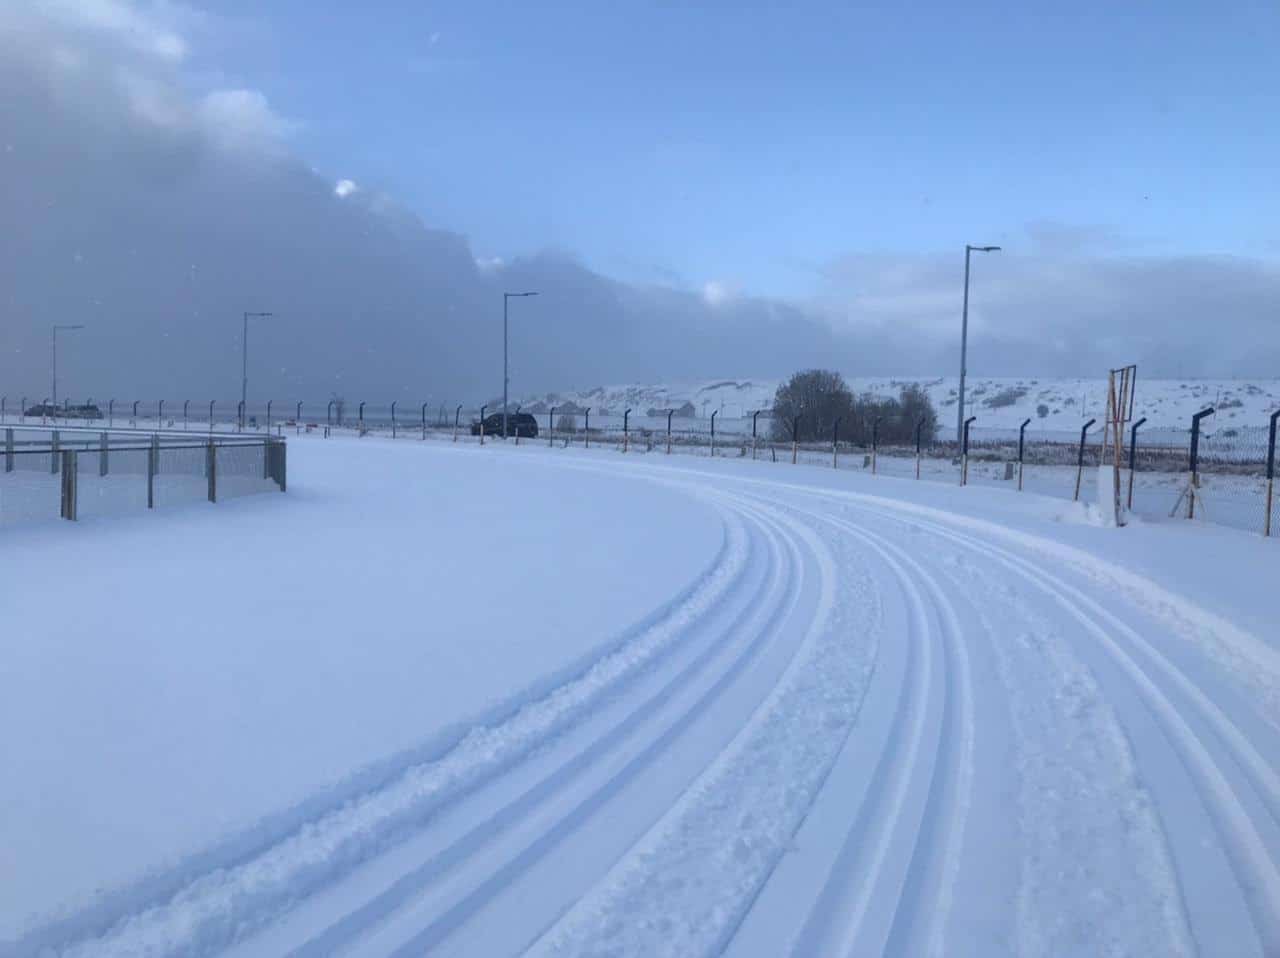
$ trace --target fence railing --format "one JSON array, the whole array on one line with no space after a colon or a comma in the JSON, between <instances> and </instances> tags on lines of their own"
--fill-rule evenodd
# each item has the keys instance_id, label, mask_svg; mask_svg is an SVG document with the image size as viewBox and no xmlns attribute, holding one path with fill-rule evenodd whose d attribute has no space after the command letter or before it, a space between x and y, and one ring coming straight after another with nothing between
<instances>
[{"instance_id":1,"label":"fence railing","mask_svg":"<svg viewBox=\"0 0 1280 958\"><path fill-rule=\"evenodd\" d=\"M74 520L85 517L119 515L186 502L213 501L270 491L285 491L287 484L286 444L280 437L220 435L196 438L172 433L132 433L64 428L44 429L19 425L2 427L3 446L0 450L0 524L54 517Z\"/></svg>"},{"instance_id":2,"label":"fence railing","mask_svg":"<svg viewBox=\"0 0 1280 958\"><path fill-rule=\"evenodd\" d=\"M512 441L613 446L622 451L668 452L710 456L735 456L820 465L914 479L1001 486L1102 505L1115 490L1096 474L1104 459L1102 426L1092 422L1072 431L1041 429L1029 419L1016 429L983 427L980 417L971 420L963 441L941 440L909 424L872 421L838 424L820 439L802 422L777 421L769 409L729 417L718 410L705 419L683 416L675 409L603 408L541 402L527 407L512 403L509 412L534 415L538 438L512 434ZM1234 419L1210 429L1213 417L1198 419L1181 429L1147 427L1141 417L1127 429L1121 496L1132 512L1154 516L1174 514L1221 523L1270 535L1280 528L1280 504L1274 495L1275 415L1270 422L1240 425ZM496 409L436 400L401 404L333 399L325 401L270 401L245 405L235 401L181 400L64 402L60 412L45 404L18 407L43 413L45 423L86 422L92 426L120 424L182 432L282 437L287 431L482 442L496 438L493 430L477 436L479 422ZM17 417L0 399L0 422Z\"/></svg>"}]
</instances>

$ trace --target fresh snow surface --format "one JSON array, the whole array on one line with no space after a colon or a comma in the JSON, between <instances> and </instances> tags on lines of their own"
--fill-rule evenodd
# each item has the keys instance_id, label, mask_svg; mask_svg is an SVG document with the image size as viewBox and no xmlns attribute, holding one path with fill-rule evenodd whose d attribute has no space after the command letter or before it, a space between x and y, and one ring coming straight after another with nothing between
<instances>
[{"instance_id":1,"label":"fresh snow surface","mask_svg":"<svg viewBox=\"0 0 1280 958\"><path fill-rule=\"evenodd\" d=\"M764 379L729 379L690 383L612 386L527 396L522 401L523 408L541 411L553 405L591 406L593 422L621 416L624 408L633 408L633 417L645 417L652 410L678 409L688 402L697 418L706 419L717 410L722 428L731 429L728 421L771 407L779 381ZM1015 429L1029 417L1036 429L1077 430L1088 418L1105 416L1107 383L1105 378L970 377L966 381L966 403L979 428ZM1204 425L1206 429L1266 425L1267 417L1280 406L1280 380L1196 380L1144 379L1139 369L1134 416L1147 416L1146 429L1189 429L1190 416L1211 404L1219 408L1218 416ZM904 386L915 383L925 388L938 412L942 431L951 430L956 420L958 376L925 378L899 377L849 377L846 381L856 396L868 393L883 398L896 398Z\"/></svg>"},{"instance_id":2,"label":"fresh snow surface","mask_svg":"<svg viewBox=\"0 0 1280 958\"><path fill-rule=\"evenodd\" d=\"M1276 543L1220 526L1144 520L1108 529L1095 506L983 486L963 488L812 466L504 444L300 438L290 442L290 492L133 518L14 526L0 540L5 652L0 685L0 955L1099 955L1280 954L1280 650L1269 589L1280 566Z\"/></svg>"}]
</instances>

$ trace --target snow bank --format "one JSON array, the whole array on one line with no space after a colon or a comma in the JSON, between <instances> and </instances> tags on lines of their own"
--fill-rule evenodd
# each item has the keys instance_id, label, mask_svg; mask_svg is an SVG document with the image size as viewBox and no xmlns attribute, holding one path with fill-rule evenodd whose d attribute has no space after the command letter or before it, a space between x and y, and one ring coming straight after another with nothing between
<instances>
[{"instance_id":1,"label":"snow bank","mask_svg":"<svg viewBox=\"0 0 1280 958\"><path fill-rule=\"evenodd\" d=\"M116 520L40 523L7 531L0 545L4 618L0 710L0 942L59 910L81 909L98 891L120 890L149 872L153 886L195 853L230 862L262 841L439 753L478 721L492 719L589 660L695 583L723 548L721 514L699 499L653 482L560 470L537 458L500 458L376 441L291 442L289 493Z\"/></svg>"}]
</instances>

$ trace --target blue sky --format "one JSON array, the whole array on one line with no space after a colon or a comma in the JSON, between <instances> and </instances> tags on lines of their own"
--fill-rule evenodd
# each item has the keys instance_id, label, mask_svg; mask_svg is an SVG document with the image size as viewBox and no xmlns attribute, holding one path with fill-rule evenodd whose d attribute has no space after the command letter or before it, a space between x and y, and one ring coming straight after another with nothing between
<instances>
[{"instance_id":1,"label":"blue sky","mask_svg":"<svg viewBox=\"0 0 1280 958\"><path fill-rule=\"evenodd\" d=\"M493 3L475 2L328 5L286 0L267 5L238 0L211 8L236 26L201 51L222 77L264 91L276 111L298 122L294 146L315 167L394 194L432 222L468 234L479 256L511 257L547 247L565 250L612 276L698 287L713 279L753 293L792 296L813 292L826 265L847 252L937 252L973 241L1028 245L1027 223L1091 229L1100 242L1149 252L1275 254L1280 210L1275 185L1280 107L1280 8L1273 4L1144 3L1002 4Z\"/></svg>"}]
</instances>

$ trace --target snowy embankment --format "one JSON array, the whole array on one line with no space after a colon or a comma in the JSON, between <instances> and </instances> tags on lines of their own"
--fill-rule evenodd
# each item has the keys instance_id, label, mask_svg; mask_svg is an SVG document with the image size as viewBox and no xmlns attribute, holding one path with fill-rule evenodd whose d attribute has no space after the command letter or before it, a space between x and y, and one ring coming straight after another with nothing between
<instances>
[{"instance_id":1,"label":"snowy embankment","mask_svg":"<svg viewBox=\"0 0 1280 958\"><path fill-rule=\"evenodd\" d=\"M704 420L718 410L722 429L733 430L732 420L772 406L779 380L748 379L648 385L619 385L524 397L523 408L540 412L553 405L593 408L592 420L602 424L631 407L636 421L653 411L684 408L688 415ZM1032 420L1034 430L1077 430L1090 417L1105 418L1108 384L1106 378L996 377L974 376L966 381L966 403L979 428L1016 429L1026 419ZM1280 406L1280 379L1206 380L1145 379L1139 370L1134 415L1147 417L1146 429L1188 430L1191 415L1212 404L1220 410L1216 419L1205 425L1208 429L1266 425L1268 415ZM856 396L868 393L882 399L897 398L904 386L918 384L925 390L938 413L944 434L956 423L958 377L849 377L847 383Z\"/></svg>"},{"instance_id":2,"label":"snowy embankment","mask_svg":"<svg viewBox=\"0 0 1280 958\"><path fill-rule=\"evenodd\" d=\"M42 578L16 601L30 634L15 646L3 691L4 747L23 771L4 782L4 935L15 954L384 954L841 955L1275 954L1280 946L1280 658L1267 586L1278 562L1273 541L1183 521L1103 529L1091 507L1002 489L946 486L800 466L523 446L302 439L292 444L290 495L115 522L33 528L0 542L3 581L116 551L117 560L83 606L57 601L67 584Z\"/></svg>"}]
</instances>

